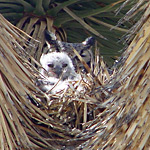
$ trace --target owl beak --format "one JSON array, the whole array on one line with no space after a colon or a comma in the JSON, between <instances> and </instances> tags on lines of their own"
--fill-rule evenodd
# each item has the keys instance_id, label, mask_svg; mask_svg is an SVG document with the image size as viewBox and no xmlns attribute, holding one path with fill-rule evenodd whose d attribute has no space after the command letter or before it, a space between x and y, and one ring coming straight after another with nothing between
<instances>
[{"instance_id":1,"label":"owl beak","mask_svg":"<svg viewBox=\"0 0 150 150\"><path fill-rule=\"evenodd\" d=\"M56 66L55 71L55 75L56 73L57 77L60 77L62 74L62 68L58 66Z\"/></svg>"}]
</instances>

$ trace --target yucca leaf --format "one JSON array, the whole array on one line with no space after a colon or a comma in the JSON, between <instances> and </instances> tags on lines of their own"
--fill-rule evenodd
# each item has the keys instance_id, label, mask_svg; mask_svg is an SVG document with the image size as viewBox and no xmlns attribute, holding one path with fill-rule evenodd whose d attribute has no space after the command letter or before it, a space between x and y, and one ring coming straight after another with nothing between
<instances>
[{"instance_id":1,"label":"yucca leaf","mask_svg":"<svg viewBox=\"0 0 150 150\"><path fill-rule=\"evenodd\" d=\"M101 21L93 17L88 17L89 19L97 23L105 26L111 29L115 27L115 31L116 30L124 32L128 32L128 30L117 27L116 27L112 25Z\"/></svg>"},{"instance_id":2,"label":"yucca leaf","mask_svg":"<svg viewBox=\"0 0 150 150\"><path fill-rule=\"evenodd\" d=\"M23 11L23 6L14 4L9 4L8 6L8 3L0 3L0 8L3 9L10 9L16 12L20 12Z\"/></svg>"},{"instance_id":3,"label":"yucca leaf","mask_svg":"<svg viewBox=\"0 0 150 150\"><path fill-rule=\"evenodd\" d=\"M39 16L45 15L45 12L43 6L43 0L39 0L35 2L37 3L36 4L35 9L33 13L37 14L35 15L41 15Z\"/></svg>"},{"instance_id":4,"label":"yucca leaf","mask_svg":"<svg viewBox=\"0 0 150 150\"><path fill-rule=\"evenodd\" d=\"M51 2L51 0L43 0L43 4L42 2L43 7L45 10L46 12L48 10Z\"/></svg>"},{"instance_id":5,"label":"yucca leaf","mask_svg":"<svg viewBox=\"0 0 150 150\"><path fill-rule=\"evenodd\" d=\"M9 3L18 5L22 5L24 7L24 11L25 11L29 12L33 10L32 4L31 6L30 3L27 2L23 0L14 0L16 1L8 0L0 0L0 3Z\"/></svg>"},{"instance_id":6,"label":"yucca leaf","mask_svg":"<svg viewBox=\"0 0 150 150\"><path fill-rule=\"evenodd\" d=\"M78 15L78 17L83 18L90 17L88 16L93 16L98 14L98 15L102 13L107 12L114 11L117 7L116 5L110 4L109 6L101 7L100 7L93 9L78 11L74 11L74 13ZM59 25L62 24L66 22L71 21L74 19L72 18L67 15L63 13L61 14L60 12L59 18L55 20L54 24L57 26L61 26Z\"/></svg>"},{"instance_id":7,"label":"yucca leaf","mask_svg":"<svg viewBox=\"0 0 150 150\"><path fill-rule=\"evenodd\" d=\"M85 27L83 28L85 28L89 31L96 35L97 36L98 36L102 38L107 39L99 33L94 29L83 21L82 19L77 16L71 11L66 7L65 6L64 10L77 21L83 26Z\"/></svg>"},{"instance_id":8,"label":"yucca leaf","mask_svg":"<svg viewBox=\"0 0 150 150\"><path fill-rule=\"evenodd\" d=\"M19 20L22 16L23 18L23 14L21 13L19 13L15 12L17 13L13 12L15 13L9 12L11 13L6 12L8 13L3 13L3 16L7 18L8 18L9 21L13 20L11 21L15 20Z\"/></svg>"},{"instance_id":9,"label":"yucca leaf","mask_svg":"<svg viewBox=\"0 0 150 150\"><path fill-rule=\"evenodd\" d=\"M58 2L57 5L59 5L47 11L47 15L48 14L54 17L58 14L57 13L65 7L70 6L68 5L74 4L80 0L69 0L65 2L59 4Z\"/></svg>"},{"instance_id":10,"label":"yucca leaf","mask_svg":"<svg viewBox=\"0 0 150 150\"><path fill-rule=\"evenodd\" d=\"M2 8L1 10L0 8L0 13L4 14L7 13L11 13L15 10L14 9L8 8Z\"/></svg>"}]
</instances>

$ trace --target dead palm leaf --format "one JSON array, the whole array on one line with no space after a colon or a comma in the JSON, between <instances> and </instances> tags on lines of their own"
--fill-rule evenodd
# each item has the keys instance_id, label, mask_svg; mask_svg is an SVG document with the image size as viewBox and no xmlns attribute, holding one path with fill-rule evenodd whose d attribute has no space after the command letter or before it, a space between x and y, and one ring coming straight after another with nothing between
<instances>
[{"instance_id":1,"label":"dead palm leaf","mask_svg":"<svg viewBox=\"0 0 150 150\"><path fill-rule=\"evenodd\" d=\"M80 134L80 136L88 136L92 135L91 138L81 145L79 148L86 149L149 149L150 123L149 119L150 117L149 112L150 100L149 96L150 78L149 80L150 72L150 51L149 47L150 33L150 23L149 11L150 7L148 6L143 16L140 21L141 21L141 28L135 37L130 45L127 50L122 57L126 60L125 63L118 73L116 78L115 78L105 87L110 87L109 84L113 84L111 86L114 91L110 98L106 99L102 105L105 105L106 107L105 111L98 115L94 122L91 123L87 128L87 133ZM116 86L118 88L115 90Z\"/></svg>"}]
</instances>

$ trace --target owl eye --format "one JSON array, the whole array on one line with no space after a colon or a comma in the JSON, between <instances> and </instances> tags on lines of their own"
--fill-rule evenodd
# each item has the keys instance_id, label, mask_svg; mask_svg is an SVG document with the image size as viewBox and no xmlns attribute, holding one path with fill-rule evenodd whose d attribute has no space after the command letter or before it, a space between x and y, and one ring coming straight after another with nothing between
<instances>
[{"instance_id":1,"label":"owl eye","mask_svg":"<svg viewBox=\"0 0 150 150\"><path fill-rule=\"evenodd\" d=\"M68 64L63 64L62 66L63 68L67 67Z\"/></svg>"},{"instance_id":2,"label":"owl eye","mask_svg":"<svg viewBox=\"0 0 150 150\"><path fill-rule=\"evenodd\" d=\"M48 64L48 67L53 68L54 66L54 64Z\"/></svg>"}]
</instances>

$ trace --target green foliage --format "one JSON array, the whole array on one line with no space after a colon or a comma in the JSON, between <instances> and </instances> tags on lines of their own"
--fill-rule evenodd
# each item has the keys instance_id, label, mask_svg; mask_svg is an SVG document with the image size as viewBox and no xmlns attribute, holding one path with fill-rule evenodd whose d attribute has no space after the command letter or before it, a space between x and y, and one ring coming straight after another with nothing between
<instances>
[{"instance_id":1,"label":"green foliage","mask_svg":"<svg viewBox=\"0 0 150 150\"><path fill-rule=\"evenodd\" d=\"M138 17L132 22L123 24L125 25L120 25L120 29L115 27L120 19L124 16L127 11L136 3L136 0L128 2L124 8L116 16L116 10L122 5L125 0L81 0L83 1L77 0L64 0L66 1L56 0L14 0L13 2L10 0L0 0L0 12L10 21L15 24L19 21L22 17L27 16L43 18L47 16L53 18L54 22L53 26L57 28L62 28L66 33L68 42L80 42L87 37L92 35L96 38L101 55L103 55L108 64L112 64L112 60L111 57L115 57L121 55L120 50L121 51L123 47L123 43L119 41L121 38L130 28L138 19Z\"/></svg>"}]
</instances>

